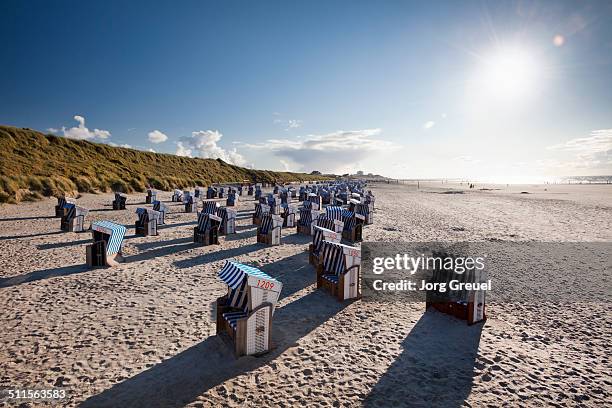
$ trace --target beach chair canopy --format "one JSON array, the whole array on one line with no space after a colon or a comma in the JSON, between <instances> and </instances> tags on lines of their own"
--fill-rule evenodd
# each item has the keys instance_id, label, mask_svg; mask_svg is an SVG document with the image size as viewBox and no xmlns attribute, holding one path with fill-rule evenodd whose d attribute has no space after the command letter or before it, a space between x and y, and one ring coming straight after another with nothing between
<instances>
[{"instance_id":1,"label":"beach chair canopy","mask_svg":"<svg viewBox=\"0 0 612 408\"><path fill-rule=\"evenodd\" d=\"M110 221L97 221L91 224L92 231L96 231L109 236L107 242L107 246L106 251L107 255L113 255L119 253L121 249L122 242L126 232L126 227L122 225L117 224Z\"/></svg>"},{"instance_id":2,"label":"beach chair canopy","mask_svg":"<svg viewBox=\"0 0 612 408\"><path fill-rule=\"evenodd\" d=\"M267 213L262 216L262 222L260 227L260 231L262 234L266 234L273 229L282 225L282 219L280 216Z\"/></svg>"},{"instance_id":3,"label":"beach chair canopy","mask_svg":"<svg viewBox=\"0 0 612 408\"><path fill-rule=\"evenodd\" d=\"M237 289L246 280L248 285L267 289L279 293L282 287L282 283L274 278L273 278L257 268L249 266L233 261L228 260L218 274L219 278L231 289Z\"/></svg>"},{"instance_id":4,"label":"beach chair canopy","mask_svg":"<svg viewBox=\"0 0 612 408\"><path fill-rule=\"evenodd\" d=\"M216 201L209 200L211 201L203 201L203 208L202 212L210 214L216 214L219 207L219 203Z\"/></svg>"},{"instance_id":5,"label":"beach chair canopy","mask_svg":"<svg viewBox=\"0 0 612 408\"><path fill-rule=\"evenodd\" d=\"M336 242L327 241L323 241L323 265L326 272L337 275L347 269L347 262L349 257L361 259L361 250L356 247L350 246Z\"/></svg>"},{"instance_id":6,"label":"beach chair canopy","mask_svg":"<svg viewBox=\"0 0 612 408\"><path fill-rule=\"evenodd\" d=\"M255 213L256 217L260 218L265 214L270 212L270 206L266 205L267 204L256 203L255 206Z\"/></svg>"},{"instance_id":7,"label":"beach chair canopy","mask_svg":"<svg viewBox=\"0 0 612 408\"><path fill-rule=\"evenodd\" d=\"M198 231L203 232L215 226L221 224L222 220L219 216L212 214L201 212L198 215Z\"/></svg>"},{"instance_id":8,"label":"beach chair canopy","mask_svg":"<svg viewBox=\"0 0 612 408\"><path fill-rule=\"evenodd\" d=\"M314 252L318 254L323 246L323 241L335 242L340 243L342 235L333 231L333 230L319 226L314 226L313 242L314 248Z\"/></svg>"},{"instance_id":9,"label":"beach chair canopy","mask_svg":"<svg viewBox=\"0 0 612 408\"><path fill-rule=\"evenodd\" d=\"M326 214L329 218L342 221L342 216L344 209L340 206L330 206L326 207Z\"/></svg>"},{"instance_id":10,"label":"beach chair canopy","mask_svg":"<svg viewBox=\"0 0 612 408\"><path fill-rule=\"evenodd\" d=\"M78 206L75 204L70 202L66 202L63 206L63 208L67 209L66 216L67 219L72 219L81 216L85 217L88 213L89 210L86 208Z\"/></svg>"}]
</instances>

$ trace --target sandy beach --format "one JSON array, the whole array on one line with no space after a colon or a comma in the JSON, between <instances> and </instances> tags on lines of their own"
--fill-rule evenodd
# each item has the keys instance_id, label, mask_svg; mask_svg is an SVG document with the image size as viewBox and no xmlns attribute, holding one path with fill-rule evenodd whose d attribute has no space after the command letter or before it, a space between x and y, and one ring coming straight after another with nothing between
<instances>
[{"instance_id":1,"label":"sandy beach","mask_svg":"<svg viewBox=\"0 0 612 408\"><path fill-rule=\"evenodd\" d=\"M157 237L134 237L135 208L144 205L144 194L128 195L127 210L111 211L112 194L84 194L76 203L90 209L86 222L107 219L129 226L123 249L127 262L113 268L88 270L85 265L85 245L92 239L89 233L60 233L59 219L53 218L55 199L0 206L0 340L0 387L40 388L65 386L69 397L59 405L91 407L328 406L560 406L604 406L610 403L612 384L609 346L612 323L610 303L594 302L569 308L544 300L526 304L490 304L487 323L474 326L415 304L362 301L341 303L316 287L314 270L308 263L308 237L295 235L295 229L283 230L282 246L272 247L257 244L250 214L255 203L251 197L240 197L237 234L220 238L221 245L202 247L192 244L192 229L197 215L184 213L181 204L170 203L170 192L159 193L171 210ZM415 185L370 185L376 197L375 223L364 229L364 241L450 241L612 242L612 185L475 186L423 183L418 190ZM216 334L212 304L227 288L215 275L228 258L259 267L285 284L274 316L273 351L260 357L234 358L230 346ZM548 281L544 269L532 278Z\"/></svg>"}]
</instances>

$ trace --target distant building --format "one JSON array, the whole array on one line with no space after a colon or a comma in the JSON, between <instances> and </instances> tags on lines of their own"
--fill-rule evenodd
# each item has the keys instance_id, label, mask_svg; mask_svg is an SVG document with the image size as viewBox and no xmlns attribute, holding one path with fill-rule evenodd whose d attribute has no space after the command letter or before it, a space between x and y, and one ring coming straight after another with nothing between
<instances>
[{"instance_id":1,"label":"distant building","mask_svg":"<svg viewBox=\"0 0 612 408\"><path fill-rule=\"evenodd\" d=\"M358 176L363 176L364 174L364 172L362 171L357 171L356 174Z\"/></svg>"}]
</instances>

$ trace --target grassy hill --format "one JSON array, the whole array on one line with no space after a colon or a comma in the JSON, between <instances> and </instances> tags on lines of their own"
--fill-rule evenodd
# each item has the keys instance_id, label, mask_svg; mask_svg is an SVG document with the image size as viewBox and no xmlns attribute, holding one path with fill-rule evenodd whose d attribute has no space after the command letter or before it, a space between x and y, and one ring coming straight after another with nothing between
<instances>
[{"instance_id":1,"label":"grassy hill","mask_svg":"<svg viewBox=\"0 0 612 408\"><path fill-rule=\"evenodd\" d=\"M214 183L240 182L247 180L254 182L283 182L305 180L319 180L326 177L319 175L315 176L298 173L248 169L226 163L220 160L179 157L174 155L147 152L43 134L32 130L0 125L0 202L17 202L23 200L34 200L63 193L120 191L128 193L145 191L148 185L160 190L170 190L174 188L189 188L197 185L204 186Z\"/></svg>"}]
</instances>

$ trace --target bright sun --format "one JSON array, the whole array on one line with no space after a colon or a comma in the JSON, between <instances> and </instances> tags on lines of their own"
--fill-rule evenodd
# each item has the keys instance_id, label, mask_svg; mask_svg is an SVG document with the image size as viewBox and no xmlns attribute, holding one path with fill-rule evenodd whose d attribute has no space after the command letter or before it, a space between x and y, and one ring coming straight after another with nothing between
<instances>
[{"instance_id":1,"label":"bright sun","mask_svg":"<svg viewBox=\"0 0 612 408\"><path fill-rule=\"evenodd\" d=\"M514 99L520 97L526 97L536 86L538 70L537 64L533 56L524 50L514 48L498 50L487 58L484 58L482 70L479 76L479 81L483 91L489 96L499 99Z\"/></svg>"}]
</instances>

